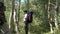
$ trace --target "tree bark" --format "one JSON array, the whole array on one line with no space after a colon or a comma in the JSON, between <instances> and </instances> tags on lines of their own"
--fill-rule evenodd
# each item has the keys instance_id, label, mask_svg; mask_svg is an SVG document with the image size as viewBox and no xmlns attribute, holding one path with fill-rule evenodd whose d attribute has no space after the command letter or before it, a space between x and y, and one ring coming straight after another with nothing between
<instances>
[{"instance_id":1,"label":"tree bark","mask_svg":"<svg viewBox=\"0 0 60 34\"><path fill-rule=\"evenodd\" d=\"M18 11L15 11L16 13L15 17L16 16L15 18L16 20L15 24L16 34L19 34L19 29L18 25L19 27L20 15L20 4L21 0L19 0L19 2L17 6L19 8L15 9Z\"/></svg>"},{"instance_id":2,"label":"tree bark","mask_svg":"<svg viewBox=\"0 0 60 34\"><path fill-rule=\"evenodd\" d=\"M54 19L55 17L54 21L55 19L55 24L57 31L59 29L58 22L58 13L57 15L58 9L58 0L56 0L55 11Z\"/></svg>"},{"instance_id":3,"label":"tree bark","mask_svg":"<svg viewBox=\"0 0 60 34\"><path fill-rule=\"evenodd\" d=\"M54 34L52 25L50 17L51 18L50 14L51 16L50 9L50 0L48 0L48 19L50 26L51 34Z\"/></svg>"},{"instance_id":4,"label":"tree bark","mask_svg":"<svg viewBox=\"0 0 60 34\"><path fill-rule=\"evenodd\" d=\"M12 12L11 19L11 27L10 30L11 28L11 33L15 33L15 29L14 20L14 10L15 4L15 0L12 0L12 10L11 14Z\"/></svg>"}]
</instances>

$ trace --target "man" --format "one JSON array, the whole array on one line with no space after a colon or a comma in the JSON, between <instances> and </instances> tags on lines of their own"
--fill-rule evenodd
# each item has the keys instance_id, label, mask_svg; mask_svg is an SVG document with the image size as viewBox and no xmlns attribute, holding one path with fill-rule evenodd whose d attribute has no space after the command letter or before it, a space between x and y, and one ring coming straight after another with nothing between
<instances>
[{"instance_id":1,"label":"man","mask_svg":"<svg viewBox=\"0 0 60 34\"><path fill-rule=\"evenodd\" d=\"M24 12L24 16L23 20L25 24L25 30L26 34L28 34L28 13L26 9Z\"/></svg>"}]
</instances>

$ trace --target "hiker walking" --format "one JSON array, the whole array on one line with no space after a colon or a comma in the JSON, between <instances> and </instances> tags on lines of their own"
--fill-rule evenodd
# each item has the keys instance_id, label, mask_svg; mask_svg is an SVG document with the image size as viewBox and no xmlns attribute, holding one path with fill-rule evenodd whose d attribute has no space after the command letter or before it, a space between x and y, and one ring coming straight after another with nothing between
<instances>
[{"instance_id":1,"label":"hiker walking","mask_svg":"<svg viewBox=\"0 0 60 34\"><path fill-rule=\"evenodd\" d=\"M32 23L32 20L33 16L32 18L33 12L28 12L26 9L24 12L24 16L23 20L25 24L25 33L28 34L28 29L29 23Z\"/></svg>"}]
</instances>

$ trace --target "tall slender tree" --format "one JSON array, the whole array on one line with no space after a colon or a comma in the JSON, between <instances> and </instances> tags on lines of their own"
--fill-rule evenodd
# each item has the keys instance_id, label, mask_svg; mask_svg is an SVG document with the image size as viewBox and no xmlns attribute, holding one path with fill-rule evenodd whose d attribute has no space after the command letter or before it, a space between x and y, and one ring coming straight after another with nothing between
<instances>
[{"instance_id":1,"label":"tall slender tree","mask_svg":"<svg viewBox=\"0 0 60 34\"><path fill-rule=\"evenodd\" d=\"M53 33L53 29L51 21L52 19L51 18L50 7L50 0L48 0L48 19L50 26L51 34L55 34Z\"/></svg>"},{"instance_id":2,"label":"tall slender tree","mask_svg":"<svg viewBox=\"0 0 60 34\"><path fill-rule=\"evenodd\" d=\"M15 4L15 0L12 0L12 9L10 17L11 15L11 23L10 23L11 25L10 30L11 28L11 33L14 33L15 31L14 19L14 10Z\"/></svg>"},{"instance_id":3,"label":"tall slender tree","mask_svg":"<svg viewBox=\"0 0 60 34\"><path fill-rule=\"evenodd\" d=\"M58 13L57 15L58 11L58 0L56 0L55 11L54 10L55 15L54 16L55 20L54 18L55 22L55 24L57 31L59 29L58 22Z\"/></svg>"},{"instance_id":4,"label":"tall slender tree","mask_svg":"<svg viewBox=\"0 0 60 34\"><path fill-rule=\"evenodd\" d=\"M16 21L15 22L15 28L17 33L15 34L19 34L19 28L20 16L20 4L21 0L18 0L19 3L17 3L17 10L16 8L14 9L18 11L15 11L16 15L15 16Z\"/></svg>"}]
</instances>

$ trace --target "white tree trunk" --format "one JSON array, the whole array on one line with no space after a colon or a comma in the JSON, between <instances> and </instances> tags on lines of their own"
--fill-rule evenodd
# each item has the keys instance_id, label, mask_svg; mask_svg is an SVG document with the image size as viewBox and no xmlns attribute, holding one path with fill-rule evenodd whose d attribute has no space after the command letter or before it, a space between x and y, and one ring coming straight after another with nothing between
<instances>
[{"instance_id":1,"label":"white tree trunk","mask_svg":"<svg viewBox=\"0 0 60 34\"><path fill-rule=\"evenodd\" d=\"M19 21L20 16L19 18L20 9L20 0L19 1L19 3L15 3L18 4L14 6L18 8L15 8L16 11L14 11L14 22L16 34L19 34L18 26L19 24L18 25Z\"/></svg>"},{"instance_id":2,"label":"white tree trunk","mask_svg":"<svg viewBox=\"0 0 60 34\"><path fill-rule=\"evenodd\" d=\"M55 34L53 32L53 28L51 23L49 23L50 25L51 34Z\"/></svg>"},{"instance_id":3,"label":"white tree trunk","mask_svg":"<svg viewBox=\"0 0 60 34\"><path fill-rule=\"evenodd\" d=\"M50 14L51 16L50 11L50 0L48 0L48 19L50 26L51 34L55 33L53 32L53 28L51 22L50 23L51 19L49 18L51 18Z\"/></svg>"},{"instance_id":4,"label":"white tree trunk","mask_svg":"<svg viewBox=\"0 0 60 34\"><path fill-rule=\"evenodd\" d=\"M12 11L10 12L9 23L9 29L11 28L11 24L10 26L11 22Z\"/></svg>"},{"instance_id":5,"label":"white tree trunk","mask_svg":"<svg viewBox=\"0 0 60 34\"><path fill-rule=\"evenodd\" d=\"M56 0L55 11L54 19L55 17L54 21L55 19L55 24L57 31L59 29L58 22L58 18L57 14L58 10L58 0Z\"/></svg>"},{"instance_id":6,"label":"white tree trunk","mask_svg":"<svg viewBox=\"0 0 60 34\"><path fill-rule=\"evenodd\" d=\"M11 14L12 12L11 19L11 26L10 30L11 28L11 33L12 33L16 34L14 33L15 31L14 19L14 15L15 5L15 0L12 0L12 10Z\"/></svg>"},{"instance_id":7,"label":"white tree trunk","mask_svg":"<svg viewBox=\"0 0 60 34\"><path fill-rule=\"evenodd\" d=\"M17 19L16 15L17 17L16 12L15 10L14 12L14 14L13 19L14 17L14 22L16 34L19 34L18 28L17 25L18 25L16 21L17 21L16 17Z\"/></svg>"}]
</instances>

